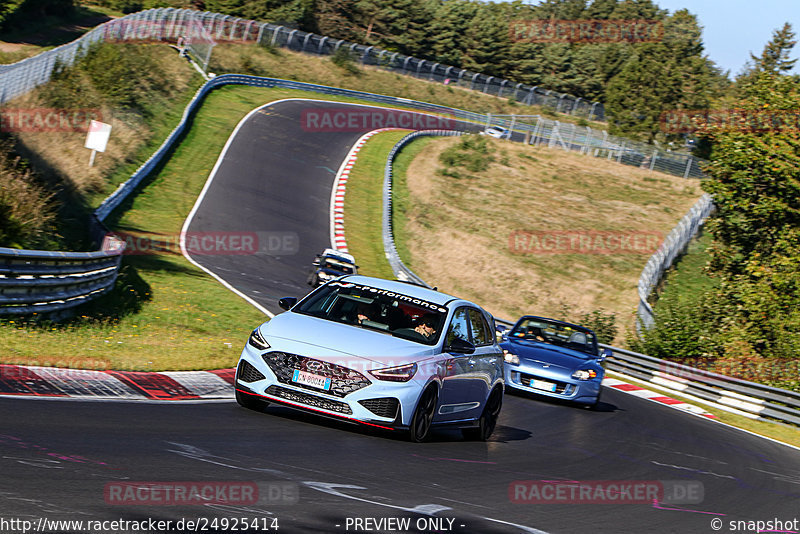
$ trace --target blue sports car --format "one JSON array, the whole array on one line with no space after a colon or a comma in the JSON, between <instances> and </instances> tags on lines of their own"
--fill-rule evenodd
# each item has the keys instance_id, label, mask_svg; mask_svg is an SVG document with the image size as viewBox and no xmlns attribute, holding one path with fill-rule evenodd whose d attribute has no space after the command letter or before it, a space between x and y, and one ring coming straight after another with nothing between
<instances>
[{"instance_id":1,"label":"blue sports car","mask_svg":"<svg viewBox=\"0 0 800 534\"><path fill-rule=\"evenodd\" d=\"M604 369L599 363L612 353L606 349L601 352L598 348L596 336L590 329L577 325L535 316L522 316L511 330L503 334L504 341L500 344L504 353L506 386L531 393L578 403L590 407L596 407L599 402Z\"/></svg>"},{"instance_id":2,"label":"blue sports car","mask_svg":"<svg viewBox=\"0 0 800 534\"><path fill-rule=\"evenodd\" d=\"M242 406L259 410L273 403L386 430L403 431L414 441L425 441L432 426L445 425L461 428L466 438L485 440L493 433L501 409L503 394L503 354L495 338L493 317L477 305L440 292L403 282L351 275L325 283L298 302L296 298L282 298L280 304L286 311L255 329L244 347L237 368L235 385L237 402Z\"/></svg>"}]
</instances>

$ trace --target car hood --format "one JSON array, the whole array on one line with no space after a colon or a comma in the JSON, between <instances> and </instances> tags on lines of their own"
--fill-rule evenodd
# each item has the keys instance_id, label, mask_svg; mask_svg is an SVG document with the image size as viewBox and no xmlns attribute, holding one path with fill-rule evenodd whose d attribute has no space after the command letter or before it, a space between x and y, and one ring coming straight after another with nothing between
<instances>
[{"instance_id":1,"label":"car hood","mask_svg":"<svg viewBox=\"0 0 800 534\"><path fill-rule=\"evenodd\" d=\"M260 326L261 333L274 349L326 360L352 356L389 366L419 361L432 357L436 348L396 337L389 334L286 311Z\"/></svg>"},{"instance_id":2,"label":"car hood","mask_svg":"<svg viewBox=\"0 0 800 534\"><path fill-rule=\"evenodd\" d=\"M567 369L573 370L588 363L597 363L596 359L584 353L566 348L548 344L525 340L511 341L503 343L501 347L515 354L521 359L536 360Z\"/></svg>"}]
</instances>

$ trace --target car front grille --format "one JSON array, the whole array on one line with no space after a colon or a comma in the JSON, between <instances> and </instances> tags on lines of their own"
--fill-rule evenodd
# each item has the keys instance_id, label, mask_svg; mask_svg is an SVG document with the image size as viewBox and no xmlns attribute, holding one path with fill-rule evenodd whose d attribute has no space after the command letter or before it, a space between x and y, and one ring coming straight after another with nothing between
<instances>
[{"instance_id":1,"label":"car front grille","mask_svg":"<svg viewBox=\"0 0 800 534\"><path fill-rule=\"evenodd\" d=\"M260 372L251 364L245 360L242 360L239 365L237 372L237 379L249 383L254 382L265 379L265 376Z\"/></svg>"},{"instance_id":2,"label":"car front grille","mask_svg":"<svg viewBox=\"0 0 800 534\"><path fill-rule=\"evenodd\" d=\"M361 400L359 403L372 413L380 417L393 418L397 415L399 404L399 400L395 398L377 398Z\"/></svg>"},{"instance_id":3,"label":"car front grille","mask_svg":"<svg viewBox=\"0 0 800 534\"><path fill-rule=\"evenodd\" d=\"M276 376L279 382L316 391L320 391L315 388L293 382L292 379L295 369L332 379L330 389L325 392L334 396L343 397L367 386L372 383L362 374L352 369L335 364L293 354L280 352L270 352L261 356Z\"/></svg>"},{"instance_id":4,"label":"car front grille","mask_svg":"<svg viewBox=\"0 0 800 534\"><path fill-rule=\"evenodd\" d=\"M323 398L297 391L292 390L278 386L272 385L264 392L269 395L294 402L322 409L349 415L353 414L349 405L343 402Z\"/></svg>"},{"instance_id":5,"label":"car front grille","mask_svg":"<svg viewBox=\"0 0 800 534\"><path fill-rule=\"evenodd\" d=\"M571 385L566 383L546 378L520 373L520 383L524 386L533 388L532 381L535 380L541 380L556 384L555 394L568 394L571 390Z\"/></svg>"}]
</instances>

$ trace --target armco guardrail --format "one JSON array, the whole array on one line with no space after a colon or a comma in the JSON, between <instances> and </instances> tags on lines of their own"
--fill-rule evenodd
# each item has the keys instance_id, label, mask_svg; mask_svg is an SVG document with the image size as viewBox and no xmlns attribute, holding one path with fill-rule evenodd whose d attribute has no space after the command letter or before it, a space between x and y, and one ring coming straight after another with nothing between
<instances>
[{"instance_id":1,"label":"armco guardrail","mask_svg":"<svg viewBox=\"0 0 800 534\"><path fill-rule=\"evenodd\" d=\"M186 129L189 119L199 106L206 94L215 88L225 85L244 85L260 87L292 89L336 96L344 96L377 103L386 104L432 113L438 113L469 122L481 123L485 119L485 115L428 103L377 94L280 79L233 74L227 74L211 78L200 88L186 108L180 122L156 152L124 183L101 204L95 212L99 220L103 220L136 188L143 178L157 166Z\"/></svg>"},{"instance_id":2,"label":"armco guardrail","mask_svg":"<svg viewBox=\"0 0 800 534\"><path fill-rule=\"evenodd\" d=\"M382 220L382 237L386 256L395 275L399 279L414 282L429 287L425 282L405 265L400 258L395 246L393 226L392 194L393 186L393 162L398 152L408 143L421 136L446 136L463 135L461 131L425 130L411 133L402 138L390 151L385 165L383 191Z\"/></svg>"},{"instance_id":3,"label":"armco guardrail","mask_svg":"<svg viewBox=\"0 0 800 534\"><path fill-rule=\"evenodd\" d=\"M606 368L656 385L680 393L688 394L712 403L733 409L753 419L776 420L800 425L800 392L791 391L726 376L610 346L601 345L612 350L614 355L606 360Z\"/></svg>"},{"instance_id":4,"label":"armco guardrail","mask_svg":"<svg viewBox=\"0 0 800 534\"><path fill-rule=\"evenodd\" d=\"M659 248L659 250L650 257L641 274L638 284L639 303L637 309L637 331L641 331L641 327L648 329L654 324L655 314L648 301L651 294L663 277L665 272L674 262L678 255L684 252L690 241L696 236L704 222L713 210L714 206L710 195L704 194L698 201L673 229Z\"/></svg>"},{"instance_id":5,"label":"armco guardrail","mask_svg":"<svg viewBox=\"0 0 800 534\"><path fill-rule=\"evenodd\" d=\"M81 252L64 252L23 250L0 247L0 315L18 314L49 313L68 309L93 299L112 289L118 275L123 245L113 251Z\"/></svg>"}]
</instances>

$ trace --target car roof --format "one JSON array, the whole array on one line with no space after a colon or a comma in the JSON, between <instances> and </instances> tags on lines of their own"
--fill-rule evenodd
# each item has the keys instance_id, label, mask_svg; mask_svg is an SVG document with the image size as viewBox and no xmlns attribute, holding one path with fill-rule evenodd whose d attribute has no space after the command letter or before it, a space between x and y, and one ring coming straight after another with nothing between
<instances>
[{"instance_id":1,"label":"car roof","mask_svg":"<svg viewBox=\"0 0 800 534\"><path fill-rule=\"evenodd\" d=\"M393 281L360 275L350 275L340 278L339 280L368 286L383 289L444 306L450 302L456 300L460 301L463 300L445 293L413 284L407 283L400 281Z\"/></svg>"},{"instance_id":2,"label":"car roof","mask_svg":"<svg viewBox=\"0 0 800 534\"><path fill-rule=\"evenodd\" d=\"M526 315L521 317L516 321L515 326L521 322L521 321L529 319L549 321L563 326L568 326L580 330L586 331L594 334L594 332L588 327L550 318L532 315Z\"/></svg>"}]
</instances>

